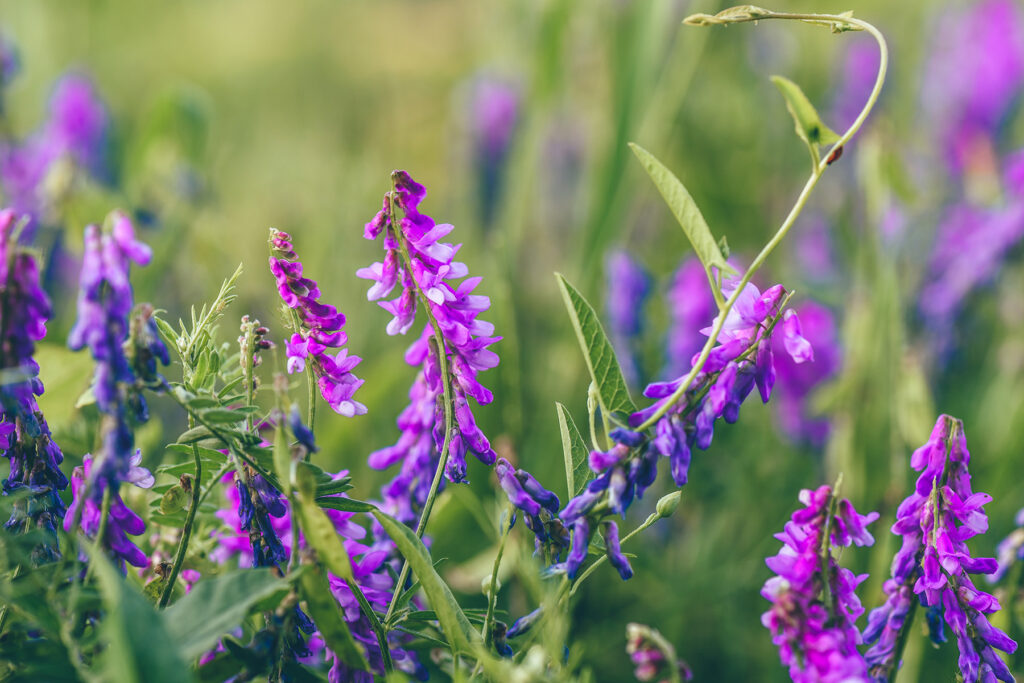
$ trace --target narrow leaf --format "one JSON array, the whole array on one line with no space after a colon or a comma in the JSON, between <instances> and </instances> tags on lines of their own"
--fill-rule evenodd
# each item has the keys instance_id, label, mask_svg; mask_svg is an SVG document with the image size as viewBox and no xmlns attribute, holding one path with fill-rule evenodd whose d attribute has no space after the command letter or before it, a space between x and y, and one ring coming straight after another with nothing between
<instances>
[{"instance_id":1,"label":"narrow leaf","mask_svg":"<svg viewBox=\"0 0 1024 683\"><path fill-rule=\"evenodd\" d=\"M637 410L630 396L613 348L606 335L593 308L579 292L560 274L555 275L590 374L598 390L598 395L604 418L609 419L612 412L631 413Z\"/></svg>"},{"instance_id":2,"label":"narrow leaf","mask_svg":"<svg viewBox=\"0 0 1024 683\"><path fill-rule=\"evenodd\" d=\"M564 462L566 471L567 489L570 497L574 497L580 493L586 485L590 474L588 459L589 452L584 440L574 422L571 415L564 405L560 403L556 403L563 450Z\"/></svg>"},{"instance_id":3,"label":"narrow leaf","mask_svg":"<svg viewBox=\"0 0 1024 683\"><path fill-rule=\"evenodd\" d=\"M100 624L101 639L107 645L102 657L103 679L131 682L177 683L190 681L189 670L178 648L170 635L170 622L153 608L141 594L130 586L99 549L87 545L92 568L95 574L106 612Z\"/></svg>"},{"instance_id":4,"label":"narrow leaf","mask_svg":"<svg viewBox=\"0 0 1024 683\"><path fill-rule=\"evenodd\" d=\"M428 551L421 541L409 527L379 510L374 510L373 515L392 539L401 553L409 564L413 573L419 581L453 650L471 654L480 641L480 636L473 628L454 597L450 589L435 570Z\"/></svg>"},{"instance_id":5,"label":"narrow leaf","mask_svg":"<svg viewBox=\"0 0 1024 683\"><path fill-rule=\"evenodd\" d=\"M239 570L198 582L189 593L166 610L163 614L168 623L169 634L187 659L191 660L212 649L219 639L237 627L257 604L277 593L287 591L287 582L275 576L271 569L258 568Z\"/></svg>"},{"instance_id":6,"label":"narrow leaf","mask_svg":"<svg viewBox=\"0 0 1024 683\"><path fill-rule=\"evenodd\" d=\"M776 75L771 77L772 81L779 90L785 100L787 109L794 121L796 133L805 144L810 153L816 168L820 158L817 145L828 145L839 141L840 137L823 122L814 107L798 85L784 77Z\"/></svg>"},{"instance_id":7,"label":"narrow leaf","mask_svg":"<svg viewBox=\"0 0 1024 683\"><path fill-rule=\"evenodd\" d=\"M371 512L377 508L373 505L363 501L336 496L318 497L315 502L322 508L338 510L349 512Z\"/></svg>"},{"instance_id":8,"label":"narrow leaf","mask_svg":"<svg viewBox=\"0 0 1024 683\"><path fill-rule=\"evenodd\" d=\"M727 264L707 223L692 197L678 178L654 156L635 143L630 143L630 147L652 180L676 218L705 268L715 267L724 273L735 273L734 269Z\"/></svg>"},{"instance_id":9,"label":"narrow leaf","mask_svg":"<svg viewBox=\"0 0 1024 683\"><path fill-rule=\"evenodd\" d=\"M316 625L328 648L347 665L355 670L366 671L370 668L365 656L363 647L355 641L346 622L342 616L343 612L332 594L325 574L319 566L313 565L306 568L300 579L300 585L302 596L306 603L310 616Z\"/></svg>"},{"instance_id":10,"label":"narrow leaf","mask_svg":"<svg viewBox=\"0 0 1024 683\"><path fill-rule=\"evenodd\" d=\"M317 552L320 559L333 574L345 580L354 580L352 565L343 541L333 523L319 506L314 497L315 487L310 470L296 467L297 473L306 473L305 476L298 476L296 500L300 523L306 539Z\"/></svg>"}]
</instances>

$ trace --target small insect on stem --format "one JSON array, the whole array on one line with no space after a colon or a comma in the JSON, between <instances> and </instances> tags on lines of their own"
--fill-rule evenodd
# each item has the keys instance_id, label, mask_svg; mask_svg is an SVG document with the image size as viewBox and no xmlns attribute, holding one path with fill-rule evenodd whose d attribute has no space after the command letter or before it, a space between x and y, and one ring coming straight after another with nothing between
<instances>
[{"instance_id":1,"label":"small insect on stem","mask_svg":"<svg viewBox=\"0 0 1024 683\"><path fill-rule=\"evenodd\" d=\"M843 154L844 148L843 146L837 146L829 155L826 160L826 164L830 166L835 162L841 158Z\"/></svg>"}]
</instances>

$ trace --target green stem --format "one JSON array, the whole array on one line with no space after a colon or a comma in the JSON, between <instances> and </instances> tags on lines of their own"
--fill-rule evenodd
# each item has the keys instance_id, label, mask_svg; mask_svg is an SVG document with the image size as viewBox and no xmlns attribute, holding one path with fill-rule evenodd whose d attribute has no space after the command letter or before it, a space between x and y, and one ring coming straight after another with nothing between
<instances>
[{"instance_id":1,"label":"green stem","mask_svg":"<svg viewBox=\"0 0 1024 683\"><path fill-rule=\"evenodd\" d=\"M346 583L356 598L362 612L366 616L375 635L382 655L385 671L389 673L393 670L393 664L388 646L386 632L378 616L361 590L358 584L355 580L346 580Z\"/></svg>"},{"instance_id":2,"label":"green stem","mask_svg":"<svg viewBox=\"0 0 1024 683\"><path fill-rule=\"evenodd\" d=\"M445 425L445 434L441 452L428 495L417 523L416 534L418 538L422 538L443 477L449 454L451 435L454 426L452 381L448 368L444 338L430 307L431 303L416 283L416 291L433 333L443 390ZM402 591L410 570L410 564L405 559L386 614L385 623L390 623L398 597ZM406 270L412 276L411 259L406 241L397 227L395 233ZM389 200L392 223L396 221L396 212L397 204L392 190Z\"/></svg>"},{"instance_id":3,"label":"green stem","mask_svg":"<svg viewBox=\"0 0 1024 683\"><path fill-rule=\"evenodd\" d=\"M663 417L683 396L702 369L723 328L726 318L752 277L784 238L801 213L834 153L845 145L861 127L877 100L884 83L888 62L888 50L884 36L872 25L857 19L824 14L771 13L760 18L824 22L835 24L848 24L860 27L874 37L880 49L880 62L875 83L868 100L855 120L814 169L789 213L779 229L756 257L742 277L733 293L721 308L712 330L696 362L679 387L650 418L638 427L636 431L645 431ZM753 19L739 19L735 22L755 21Z\"/></svg>"},{"instance_id":4,"label":"green stem","mask_svg":"<svg viewBox=\"0 0 1024 683\"><path fill-rule=\"evenodd\" d=\"M187 515L171 570L159 600L158 607L162 609L168 604L187 552L197 511L200 503L202 468L201 457L197 446L193 443L192 448L195 466L195 475L193 480L191 505ZM190 417L190 429L194 424L194 420Z\"/></svg>"},{"instance_id":5,"label":"green stem","mask_svg":"<svg viewBox=\"0 0 1024 683\"><path fill-rule=\"evenodd\" d=\"M506 542L511 526L508 522L514 512L513 506L509 505L506 514L502 516L501 523L503 527L499 543L498 551L493 564L488 595L488 603L483 626L484 647L489 647L492 641L491 628L496 607L498 590L497 585L500 566Z\"/></svg>"}]
</instances>

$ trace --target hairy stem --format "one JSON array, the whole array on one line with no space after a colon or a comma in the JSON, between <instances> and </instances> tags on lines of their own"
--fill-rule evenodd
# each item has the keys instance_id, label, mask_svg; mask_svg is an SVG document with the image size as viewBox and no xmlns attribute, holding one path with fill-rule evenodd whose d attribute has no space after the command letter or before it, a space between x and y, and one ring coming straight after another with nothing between
<instances>
[{"instance_id":1,"label":"hairy stem","mask_svg":"<svg viewBox=\"0 0 1024 683\"><path fill-rule=\"evenodd\" d=\"M192 532L197 511L200 504L202 466L200 454L197 446L193 443L192 448L195 466L195 475L193 480L191 504L181 534L179 543L172 566L159 600L158 607L162 609L168 604L175 584L186 555ZM190 428L194 427L194 418L189 417Z\"/></svg>"},{"instance_id":2,"label":"hairy stem","mask_svg":"<svg viewBox=\"0 0 1024 683\"><path fill-rule=\"evenodd\" d=\"M493 564L488 595L488 603L483 626L484 647L489 647L492 641L491 628L496 607L498 590L497 585L500 566L507 538L512 525L508 523L514 513L514 508L510 505L507 509L506 514L502 516L501 523L503 527L496 556Z\"/></svg>"},{"instance_id":3,"label":"hairy stem","mask_svg":"<svg viewBox=\"0 0 1024 683\"><path fill-rule=\"evenodd\" d=\"M393 668L393 664L388 645L386 631L378 616L361 590L358 584L355 580L346 580L346 583L356 598L362 612L366 616L375 635L381 652L386 672L391 672Z\"/></svg>"}]
</instances>

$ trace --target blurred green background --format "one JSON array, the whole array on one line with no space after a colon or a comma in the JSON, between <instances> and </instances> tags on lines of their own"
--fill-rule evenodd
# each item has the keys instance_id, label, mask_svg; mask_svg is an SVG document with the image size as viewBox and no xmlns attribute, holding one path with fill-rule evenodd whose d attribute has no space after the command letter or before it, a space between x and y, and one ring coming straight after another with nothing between
<instances>
[{"instance_id":1,"label":"blurred green background","mask_svg":"<svg viewBox=\"0 0 1024 683\"><path fill-rule=\"evenodd\" d=\"M605 252L625 245L656 278L644 346L648 380L656 377L667 318L663 296L671 273L690 248L625 143L635 140L661 158L687 185L716 234L726 234L734 254L749 260L781 221L807 176L806 155L768 75L786 74L827 114L842 77L842 62L850 46L871 38L779 22L712 30L683 27L679 21L690 12L718 10L727 4L662 0L210 1L0 0L0 28L19 48L22 73L4 92L8 131L23 136L42 118L53 81L71 67L90 73L112 116L116 186L64 207L67 242L74 251L85 221L98 221L114 205L161 206L160 219L141 229L159 257L136 275L137 296L180 316L190 303L209 300L239 261L245 264L240 301L223 324L223 340L234 340L236 317L251 311L282 337L265 245L269 226L290 232L308 273L348 318L349 349L360 356L368 416L350 421L321 410L317 431L325 467L351 469L358 497L371 497L389 474L366 470L366 453L392 443L413 371L401 361L408 339L384 336L387 314L368 302L355 270L379 258L379 245L362 239L362 225L376 213L393 168L405 168L430 191L423 209L440 222L453 222L461 256L491 299L502 364L484 377L497 400L475 414L505 454L564 496L564 476L554 401L564 402L584 425L587 376L551 273L561 271L597 306L603 300ZM942 411L965 419L976 489L992 492L991 532L972 543L977 553L990 556L1024 499L1021 472L1024 267L1013 258L993 285L971 297L953 355L934 355L914 312L916 293L938 215L959 191L925 173L943 151L921 112L921 74L935 46L932 28L946 6L929 1L779 2L773 10L853 11L885 32L892 51L891 74L874 120L822 182L796 234L818 215L834 233L841 266L827 284L809 283L786 245L769 260L762 286L778 281L816 299L832 306L842 330L843 369L814 402L833 421L832 437L823 449L793 444L777 434L769 407L748 403L737 426L721 428L710 451L697 454L679 511L630 548L637 576L626 584L603 568L574 602L571 637L599 681L629 680L632 671L623 649L625 624L634 620L660 629L703 681L786 680L760 615L768 604L757 593L769 573L764 563L802 488L831 482L842 469L845 493L861 511L881 510L875 549L849 553L849 566L873 572L862 593L866 608L877 606L893 549L886 529L912 478L907 459ZM493 557L492 543L470 506L494 518L493 474L471 463L472 495L447 495L428 529L448 577L470 603L484 604L477 588ZM510 86L520 101L508 146L493 177L485 177L475 150L473 95L487 81ZM45 409L57 431L73 432L73 417L58 387L87 384L88 365L53 348L44 351ZM912 638L905 680L952 680L953 646L923 656L924 639ZM906 238L895 246L879 237L884 208L897 200L909 216ZM166 169L186 162L199 188L186 197L168 192ZM501 601L512 619L534 608L515 579L508 579ZM59 340L70 324L70 293L66 290L50 340ZM654 491L631 511L627 529L642 521L662 491ZM1002 140L1008 150L1024 141L1018 115ZM160 449L150 449L146 463L159 463Z\"/></svg>"}]
</instances>

